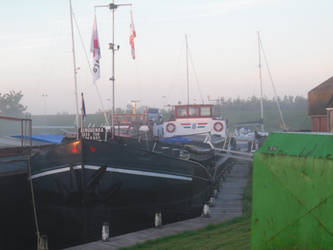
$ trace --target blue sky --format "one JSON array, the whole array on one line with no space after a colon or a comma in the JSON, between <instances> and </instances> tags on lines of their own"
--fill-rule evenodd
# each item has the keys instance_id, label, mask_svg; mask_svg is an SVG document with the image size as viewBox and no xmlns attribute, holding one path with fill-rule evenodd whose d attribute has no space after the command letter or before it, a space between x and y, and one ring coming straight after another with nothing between
<instances>
[{"instance_id":1,"label":"blue sky","mask_svg":"<svg viewBox=\"0 0 333 250\"><path fill-rule=\"evenodd\" d=\"M120 45L120 50L116 56L116 100L117 106L125 107L131 99L139 99L141 105L160 106L186 100L185 34L189 35L189 45L202 95L207 102L207 96L216 97L247 97L259 94L257 42L256 30L260 30L263 43L279 95L305 95L313 87L333 75L332 66L333 43L332 28L333 20L331 14L333 2L326 0L222 0L216 1L176 0L133 0L133 14L137 36L135 40L137 58L134 62L130 57L129 36L129 7L121 7L116 12L116 43ZM47 93L47 113L55 113L65 111L74 112L73 79L68 0L49 0L21 1L16 0L3 2L0 12L0 23L2 30L0 37L0 53L4 59L0 70L2 93L11 90L22 90L24 97L24 103L33 114L44 113L42 93ZM101 64L101 79L97 82L106 106L110 106L111 88L109 79L111 70L111 54L106 45L111 41L111 13L106 9L97 9L97 18L102 55ZM100 107L95 89L93 85L77 30L75 36L78 66L80 67L78 74L79 91L85 92L87 113L93 113ZM86 47L89 48L92 26L94 5L110 3L102 0L72 0L74 12ZM193 69L190 67L191 100L199 103L200 97ZM266 69L264 69L264 92L267 97L273 96Z\"/></svg>"}]
</instances>

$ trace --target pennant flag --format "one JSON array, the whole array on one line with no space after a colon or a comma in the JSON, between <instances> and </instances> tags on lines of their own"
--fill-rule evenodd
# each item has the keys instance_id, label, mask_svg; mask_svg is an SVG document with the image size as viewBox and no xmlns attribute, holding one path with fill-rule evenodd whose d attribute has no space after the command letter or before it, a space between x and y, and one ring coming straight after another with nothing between
<instances>
[{"instance_id":1,"label":"pennant flag","mask_svg":"<svg viewBox=\"0 0 333 250\"><path fill-rule=\"evenodd\" d=\"M130 36L129 41L131 48L131 52L133 60L135 59L135 54L134 39L136 36L136 34L133 21L132 12L132 8L130 11Z\"/></svg>"},{"instance_id":2,"label":"pennant flag","mask_svg":"<svg viewBox=\"0 0 333 250\"><path fill-rule=\"evenodd\" d=\"M81 112L83 120L87 119L86 118L86 112L84 99L83 94L82 92L81 95L82 99Z\"/></svg>"},{"instance_id":3,"label":"pennant flag","mask_svg":"<svg viewBox=\"0 0 333 250\"><path fill-rule=\"evenodd\" d=\"M96 15L95 15L93 27L93 30L91 42L91 47L90 51L92 52L93 56L93 67L92 71L94 82L94 84L96 80L100 78L100 65L99 61L101 57L100 50L99 42L98 37L97 26Z\"/></svg>"}]
</instances>

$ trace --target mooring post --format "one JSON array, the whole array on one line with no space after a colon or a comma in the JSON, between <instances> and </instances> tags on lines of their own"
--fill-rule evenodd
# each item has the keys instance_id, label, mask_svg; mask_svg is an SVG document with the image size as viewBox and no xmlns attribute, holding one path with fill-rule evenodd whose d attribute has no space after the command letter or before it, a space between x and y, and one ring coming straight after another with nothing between
<instances>
[{"instance_id":1,"label":"mooring post","mask_svg":"<svg viewBox=\"0 0 333 250\"><path fill-rule=\"evenodd\" d=\"M161 227L162 225L162 214L161 212L157 212L156 214L155 212L155 217L154 226L157 227Z\"/></svg>"},{"instance_id":2,"label":"mooring post","mask_svg":"<svg viewBox=\"0 0 333 250\"><path fill-rule=\"evenodd\" d=\"M110 227L109 223L103 223L102 228L102 241L108 241L110 238Z\"/></svg>"},{"instance_id":3,"label":"mooring post","mask_svg":"<svg viewBox=\"0 0 333 250\"><path fill-rule=\"evenodd\" d=\"M42 236L38 237L38 244L37 249L40 250L48 250L48 239L47 235L40 235Z\"/></svg>"},{"instance_id":4,"label":"mooring post","mask_svg":"<svg viewBox=\"0 0 333 250\"><path fill-rule=\"evenodd\" d=\"M216 199L214 197L210 197L209 204L210 207L214 207L216 203Z\"/></svg>"},{"instance_id":5,"label":"mooring post","mask_svg":"<svg viewBox=\"0 0 333 250\"><path fill-rule=\"evenodd\" d=\"M208 205L206 204L204 204L203 209L203 211L202 216L207 218L210 217L210 209Z\"/></svg>"}]
</instances>

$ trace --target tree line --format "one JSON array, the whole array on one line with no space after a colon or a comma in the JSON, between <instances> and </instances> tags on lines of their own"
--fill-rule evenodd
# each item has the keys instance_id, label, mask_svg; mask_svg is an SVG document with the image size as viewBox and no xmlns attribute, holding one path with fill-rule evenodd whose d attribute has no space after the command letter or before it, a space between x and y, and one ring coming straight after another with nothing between
<instances>
[{"instance_id":1,"label":"tree line","mask_svg":"<svg viewBox=\"0 0 333 250\"><path fill-rule=\"evenodd\" d=\"M214 107L214 115L228 119L229 124L231 127L236 124L242 122L256 121L260 119L260 98L253 96L248 98L228 98L222 97L217 100ZM310 129L310 119L307 113L308 102L306 97L300 96L295 96L287 95L278 99L287 127L291 130L306 130ZM5 94L0 93L0 115L21 117L26 114L27 106L21 104L23 96L21 91L16 92L12 90ZM263 98L264 116L264 123L267 130L272 131L281 129L281 122L275 99ZM170 119L172 113L172 109L168 108L160 110L164 120ZM99 111L94 115L87 115L94 121L102 120L100 121L103 122L103 115L102 117ZM117 108L116 113L131 113L131 107L129 106L125 109ZM57 115L57 123L63 123L66 125L70 119L67 118L63 120L58 118L65 115ZM137 113L143 113L146 107L137 107Z\"/></svg>"},{"instance_id":2,"label":"tree line","mask_svg":"<svg viewBox=\"0 0 333 250\"><path fill-rule=\"evenodd\" d=\"M23 95L21 91L16 92L12 90L7 93L2 94L1 92L0 95L0 115L9 116L23 116L25 111L27 110L27 106L25 106L21 104L21 100L23 97Z\"/></svg>"},{"instance_id":3,"label":"tree line","mask_svg":"<svg viewBox=\"0 0 333 250\"><path fill-rule=\"evenodd\" d=\"M237 98L235 99L227 98L229 99L221 98L219 99L215 107L215 115L224 117L228 119L231 126L241 122L255 121L260 119L260 99L254 96L251 97L246 99ZM310 119L308 115L308 103L307 98L300 96L292 96L285 96L277 100L281 108L284 119L289 130L306 130L310 129ZM264 122L266 129L270 131L281 129L281 121L277 106L276 100L273 99L263 98Z\"/></svg>"}]
</instances>

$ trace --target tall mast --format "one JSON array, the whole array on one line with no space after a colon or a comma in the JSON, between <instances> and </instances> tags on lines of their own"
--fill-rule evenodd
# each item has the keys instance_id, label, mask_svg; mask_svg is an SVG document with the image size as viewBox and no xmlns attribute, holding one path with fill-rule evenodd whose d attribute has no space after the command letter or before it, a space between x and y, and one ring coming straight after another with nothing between
<instances>
[{"instance_id":1,"label":"tall mast","mask_svg":"<svg viewBox=\"0 0 333 250\"><path fill-rule=\"evenodd\" d=\"M187 81L187 104L189 104L189 76L188 61L188 42L187 35L185 35L186 47L186 65Z\"/></svg>"},{"instance_id":2,"label":"tall mast","mask_svg":"<svg viewBox=\"0 0 333 250\"><path fill-rule=\"evenodd\" d=\"M119 45L116 47L114 43L115 37L115 27L114 23L115 19L115 10L120 6L130 6L133 4L116 4L115 5L114 0L111 1L113 2L107 5L96 5L95 8L102 7L106 7L112 10L112 43L110 44L110 48L112 51L112 75L110 79L112 82L112 117L111 121L112 133L112 138L114 138L115 130L114 118L115 110L115 50L117 50L119 49Z\"/></svg>"},{"instance_id":3,"label":"tall mast","mask_svg":"<svg viewBox=\"0 0 333 250\"><path fill-rule=\"evenodd\" d=\"M114 0L112 0L112 6L114 6L112 9L112 75L111 79L112 83L112 118L111 122L112 130L112 138L114 138L115 130L114 118L115 112L115 47L114 40L115 32L114 25L115 9ZM110 7L111 9L111 4Z\"/></svg>"},{"instance_id":4,"label":"tall mast","mask_svg":"<svg viewBox=\"0 0 333 250\"><path fill-rule=\"evenodd\" d=\"M78 132L79 125L79 116L78 101L77 82L77 70L75 52L74 34L73 25L73 18L72 5L71 0L69 0L70 14L71 27L72 45L73 63L74 82L75 103L76 112L75 119L76 132L77 130ZM77 140L79 136L79 133L77 132Z\"/></svg>"},{"instance_id":5,"label":"tall mast","mask_svg":"<svg viewBox=\"0 0 333 250\"><path fill-rule=\"evenodd\" d=\"M260 116L262 124L261 125L261 130L264 131L264 122L263 105L263 92L262 75L261 57L261 48L260 37L260 33L261 32L257 31L258 39L258 53L259 65L258 63L259 72L260 90Z\"/></svg>"}]
</instances>

